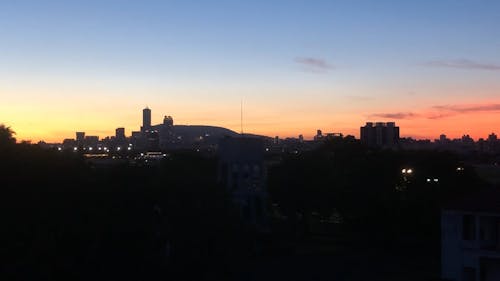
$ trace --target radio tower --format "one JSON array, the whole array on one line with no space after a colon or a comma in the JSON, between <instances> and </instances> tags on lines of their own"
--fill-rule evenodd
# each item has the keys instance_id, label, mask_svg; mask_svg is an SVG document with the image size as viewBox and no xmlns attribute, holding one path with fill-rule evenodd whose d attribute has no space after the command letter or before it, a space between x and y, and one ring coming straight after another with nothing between
<instances>
[{"instance_id":1,"label":"radio tower","mask_svg":"<svg viewBox=\"0 0 500 281\"><path fill-rule=\"evenodd\" d=\"M240 123L241 135L243 135L243 102L241 99L240 106Z\"/></svg>"}]
</instances>

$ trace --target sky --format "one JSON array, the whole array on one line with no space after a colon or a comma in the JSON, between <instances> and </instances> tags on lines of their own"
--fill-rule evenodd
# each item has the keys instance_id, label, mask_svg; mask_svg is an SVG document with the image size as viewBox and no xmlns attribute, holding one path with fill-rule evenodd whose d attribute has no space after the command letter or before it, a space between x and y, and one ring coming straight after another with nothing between
<instances>
[{"instance_id":1,"label":"sky","mask_svg":"<svg viewBox=\"0 0 500 281\"><path fill-rule=\"evenodd\" d=\"M51 1L0 0L0 122L12 128L20 140L55 142L74 137L75 130L102 137L114 134L115 127L125 127L127 135L140 128L143 107L151 107L153 123L161 123L164 115L172 115L176 124L200 124L222 126L240 132L240 105L243 101L243 128L244 132L284 137L313 136L317 129L359 136L359 127L370 121L394 121L400 126L401 136L434 139L443 133L453 138L468 134L477 139L493 132L500 133L500 1L468 0L396 1L326 0L207 1L173 0L154 1L98 0Z\"/></svg>"}]
</instances>

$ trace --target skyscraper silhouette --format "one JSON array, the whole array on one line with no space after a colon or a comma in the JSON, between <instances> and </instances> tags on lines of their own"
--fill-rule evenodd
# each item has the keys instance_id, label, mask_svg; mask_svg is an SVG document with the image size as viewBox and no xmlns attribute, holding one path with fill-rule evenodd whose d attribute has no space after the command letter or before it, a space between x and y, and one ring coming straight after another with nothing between
<instances>
[{"instance_id":1,"label":"skyscraper silhouette","mask_svg":"<svg viewBox=\"0 0 500 281\"><path fill-rule=\"evenodd\" d=\"M143 126L141 127L141 131L143 131L143 132L151 130L151 111L147 106L144 110L143 108Z\"/></svg>"},{"instance_id":2,"label":"skyscraper silhouette","mask_svg":"<svg viewBox=\"0 0 500 281\"><path fill-rule=\"evenodd\" d=\"M125 132L125 128L121 127L122 128L117 128L115 131L115 137L116 141L120 142L124 142L126 139Z\"/></svg>"}]
</instances>

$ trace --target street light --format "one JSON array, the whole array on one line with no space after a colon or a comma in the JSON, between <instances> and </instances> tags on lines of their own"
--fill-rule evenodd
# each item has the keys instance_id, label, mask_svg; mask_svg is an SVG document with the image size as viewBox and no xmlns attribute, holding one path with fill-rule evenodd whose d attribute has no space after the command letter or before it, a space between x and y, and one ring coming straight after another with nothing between
<instances>
[{"instance_id":1,"label":"street light","mask_svg":"<svg viewBox=\"0 0 500 281\"><path fill-rule=\"evenodd\" d=\"M401 170L402 174L412 174L414 172L413 169L410 168L406 168Z\"/></svg>"}]
</instances>

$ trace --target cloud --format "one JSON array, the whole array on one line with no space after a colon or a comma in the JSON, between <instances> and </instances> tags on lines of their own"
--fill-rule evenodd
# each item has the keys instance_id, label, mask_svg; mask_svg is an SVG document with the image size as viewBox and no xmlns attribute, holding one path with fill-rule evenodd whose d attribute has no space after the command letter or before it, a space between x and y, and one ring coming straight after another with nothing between
<instances>
[{"instance_id":1,"label":"cloud","mask_svg":"<svg viewBox=\"0 0 500 281\"><path fill-rule=\"evenodd\" d=\"M312 72L321 73L327 72L335 67L332 65L325 60L324 59L308 57L300 57L295 59L295 62L299 64L303 67L304 70Z\"/></svg>"},{"instance_id":2,"label":"cloud","mask_svg":"<svg viewBox=\"0 0 500 281\"><path fill-rule=\"evenodd\" d=\"M450 105L436 105L417 113L413 112L398 112L378 113L369 115L369 117L375 118L394 119L405 119L424 118L433 120L442 119L462 114L486 112L500 112L500 103L493 103L491 104L472 104Z\"/></svg>"},{"instance_id":3,"label":"cloud","mask_svg":"<svg viewBox=\"0 0 500 281\"><path fill-rule=\"evenodd\" d=\"M410 119L418 117L418 114L417 114L410 112L398 112L396 113L378 113L370 115L370 117L380 118L391 119Z\"/></svg>"},{"instance_id":4,"label":"cloud","mask_svg":"<svg viewBox=\"0 0 500 281\"><path fill-rule=\"evenodd\" d=\"M432 106L428 108L418 112L390 112L376 113L368 115L368 119L369 118L397 119L395 120L410 119L423 118L432 120L436 120L451 117L458 115L474 113L495 112L500 112L500 103L492 103L490 104L466 104L444 105L438 105Z\"/></svg>"},{"instance_id":5,"label":"cloud","mask_svg":"<svg viewBox=\"0 0 500 281\"><path fill-rule=\"evenodd\" d=\"M437 105L432 107L430 112L426 114L426 118L434 120L441 119L461 114L481 112L493 112L500 111L500 104L467 104L465 105Z\"/></svg>"},{"instance_id":6,"label":"cloud","mask_svg":"<svg viewBox=\"0 0 500 281\"><path fill-rule=\"evenodd\" d=\"M482 112L499 111L500 111L500 104L484 104L482 105L442 105L434 106L433 108L437 110L453 112L458 113Z\"/></svg>"},{"instance_id":7,"label":"cloud","mask_svg":"<svg viewBox=\"0 0 500 281\"><path fill-rule=\"evenodd\" d=\"M425 117L428 119L434 120L446 118L457 114L445 113L428 113Z\"/></svg>"},{"instance_id":8,"label":"cloud","mask_svg":"<svg viewBox=\"0 0 500 281\"><path fill-rule=\"evenodd\" d=\"M500 64L486 63L482 63L470 60L464 59L460 59L456 60L439 60L431 61L424 63L425 66L434 67L448 68L467 69L489 70L492 71L500 71Z\"/></svg>"}]
</instances>

